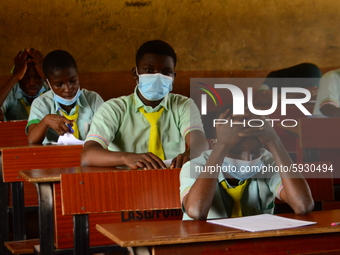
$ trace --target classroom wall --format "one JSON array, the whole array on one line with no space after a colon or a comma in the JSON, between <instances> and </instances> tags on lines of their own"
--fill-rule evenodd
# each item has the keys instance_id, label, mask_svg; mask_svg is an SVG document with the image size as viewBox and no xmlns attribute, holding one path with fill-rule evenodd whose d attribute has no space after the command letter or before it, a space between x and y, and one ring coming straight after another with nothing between
<instances>
[{"instance_id":1,"label":"classroom wall","mask_svg":"<svg viewBox=\"0 0 340 255\"><path fill-rule=\"evenodd\" d=\"M313 62L322 67L340 67L340 35L339 31L340 17L340 1L334 0L209 0L174 0L170 1L158 0L143 1L103 0L60 0L56 1L36 0L11 0L0 2L0 76L7 76L12 67L14 55L21 49L27 47L38 48L45 54L54 49L64 49L72 53L78 62L80 72L96 72L129 71L134 65L135 51L141 43L151 39L162 39L168 41L176 50L179 60L177 69L182 71L249 70L272 70L303 62Z\"/></svg>"}]
</instances>

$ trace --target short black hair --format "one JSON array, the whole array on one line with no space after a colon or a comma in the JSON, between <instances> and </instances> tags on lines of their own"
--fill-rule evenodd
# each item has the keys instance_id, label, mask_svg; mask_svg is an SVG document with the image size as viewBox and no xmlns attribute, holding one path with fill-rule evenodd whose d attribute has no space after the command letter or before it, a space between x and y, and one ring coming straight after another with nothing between
<instances>
[{"instance_id":1,"label":"short black hair","mask_svg":"<svg viewBox=\"0 0 340 255\"><path fill-rule=\"evenodd\" d=\"M66 51L62 50L54 50L46 55L43 61L43 66L42 66L45 76L47 77L54 71L66 69L71 67L76 69L77 71L77 67L76 62L72 55Z\"/></svg>"},{"instance_id":2,"label":"short black hair","mask_svg":"<svg viewBox=\"0 0 340 255\"><path fill-rule=\"evenodd\" d=\"M177 58L176 54L173 48L167 43L161 40L150 40L152 41L148 41L141 45L136 54L136 65L138 65L139 61L142 59L145 54L149 54L164 55L172 57L172 58L174 62L174 66L176 66Z\"/></svg>"}]
</instances>

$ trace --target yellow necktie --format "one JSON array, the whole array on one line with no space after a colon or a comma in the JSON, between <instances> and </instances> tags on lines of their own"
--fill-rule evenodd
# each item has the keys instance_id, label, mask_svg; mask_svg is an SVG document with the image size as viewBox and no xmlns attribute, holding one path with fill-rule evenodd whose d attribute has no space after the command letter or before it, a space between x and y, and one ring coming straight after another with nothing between
<instances>
[{"instance_id":1,"label":"yellow necktie","mask_svg":"<svg viewBox=\"0 0 340 255\"><path fill-rule=\"evenodd\" d=\"M242 196L246 186L247 186L250 181L251 180L247 179L242 184L235 187L229 187L225 180L221 182L221 185L234 201L234 206L233 208L231 217L241 217L242 215L242 210L240 202Z\"/></svg>"},{"instance_id":2,"label":"yellow necktie","mask_svg":"<svg viewBox=\"0 0 340 255\"><path fill-rule=\"evenodd\" d=\"M26 104L24 100L22 99L20 99L21 104L24 106L29 116L30 113L30 110L31 106Z\"/></svg>"},{"instance_id":3,"label":"yellow necktie","mask_svg":"<svg viewBox=\"0 0 340 255\"><path fill-rule=\"evenodd\" d=\"M151 152L157 156L161 159L164 160L164 153L159 133L157 123L164 109L163 106L158 112L146 113L143 107L140 107L139 110L145 117L148 121L151 127L150 128L149 143L148 148L149 152Z\"/></svg>"},{"instance_id":4,"label":"yellow necktie","mask_svg":"<svg viewBox=\"0 0 340 255\"><path fill-rule=\"evenodd\" d=\"M76 120L77 122L77 119L79 115L79 107L80 106L76 105L76 109L74 114L72 115L67 115L63 110L62 112L63 116L69 120L73 120L73 121L72 125L73 124L72 128L74 131L73 135L78 139L79 139L79 130Z\"/></svg>"}]
</instances>

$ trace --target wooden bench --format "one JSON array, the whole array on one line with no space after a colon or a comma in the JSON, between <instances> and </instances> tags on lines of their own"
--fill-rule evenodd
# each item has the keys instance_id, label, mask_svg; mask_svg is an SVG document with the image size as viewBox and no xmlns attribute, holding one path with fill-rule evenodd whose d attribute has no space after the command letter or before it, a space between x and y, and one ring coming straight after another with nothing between
<instances>
[{"instance_id":1,"label":"wooden bench","mask_svg":"<svg viewBox=\"0 0 340 255\"><path fill-rule=\"evenodd\" d=\"M25 206L38 206L38 200L37 191L33 184L25 182L23 178L19 175L19 171L26 169L32 169L45 167L49 168L53 167L78 166L80 165L80 154L82 149L82 145L36 145L32 146L24 146L13 148L2 148L2 175L4 183L11 183L12 190L13 231L14 241L18 241L21 242L26 239ZM10 205L9 201L2 201L1 205L1 210L5 214ZM7 229L3 229L5 237L1 244L8 240L8 225ZM14 242L6 243L7 246L16 245ZM33 246L32 246L29 253L33 253Z\"/></svg>"},{"instance_id":2,"label":"wooden bench","mask_svg":"<svg viewBox=\"0 0 340 255\"><path fill-rule=\"evenodd\" d=\"M162 210L177 209L181 208L179 197L179 173L180 169L167 169L165 170L128 170L104 172L73 174L67 174L61 175L61 183L62 211L64 215L73 215L74 221L74 254L88 254L90 243L91 231L89 236L88 214L94 214L112 212L154 210Z\"/></svg>"},{"instance_id":3,"label":"wooden bench","mask_svg":"<svg viewBox=\"0 0 340 255\"><path fill-rule=\"evenodd\" d=\"M299 123L298 128L299 128L298 139L300 150L300 161L302 157L303 162L322 161L330 161L332 164L334 169L333 176L334 180L334 184L340 184L340 159L339 155L340 151L340 137L339 133L340 127L340 118L303 118L299 119Z\"/></svg>"},{"instance_id":4,"label":"wooden bench","mask_svg":"<svg viewBox=\"0 0 340 255\"><path fill-rule=\"evenodd\" d=\"M61 252L72 251L73 247L73 223L71 215L62 215L60 181L61 175L68 174L107 172L117 171L117 168L101 167L76 167L72 168L38 169L20 171L20 175L24 177L28 182L37 183L41 207L39 207L40 213L39 220L43 222L40 232L40 247L36 247L36 253L39 249L43 254L58 254ZM102 236L95 228L96 223L115 222L120 223L122 222L141 221L177 220L182 218L182 213L180 207L176 209L163 210L131 211L117 212L101 214L89 214L89 231L91 238L90 242L91 250L96 249L96 252L107 245L113 244L109 239Z\"/></svg>"},{"instance_id":5,"label":"wooden bench","mask_svg":"<svg viewBox=\"0 0 340 255\"><path fill-rule=\"evenodd\" d=\"M19 146L23 146L28 144L27 136L25 132L25 128L28 120L20 120L18 121L0 121L0 148L12 147ZM0 233L0 254L4 254L7 253L7 250L2 242L9 239L8 232L9 227L7 207L8 203L11 207L12 195L11 190L8 184L3 182L2 174L0 174L0 216L1 219L4 219ZM25 186L26 200L27 204L30 204L31 198L36 200L36 196L32 190L35 191L33 185L29 185L27 189ZM1 165L1 151L0 153L0 167ZM2 205L7 205L5 206L1 206ZM33 194L33 196L30 195Z\"/></svg>"},{"instance_id":6,"label":"wooden bench","mask_svg":"<svg viewBox=\"0 0 340 255\"><path fill-rule=\"evenodd\" d=\"M9 147L21 146L29 144L28 143L28 139L25 130L27 124L27 120L21 120L19 121L0 121L0 148Z\"/></svg>"}]
</instances>

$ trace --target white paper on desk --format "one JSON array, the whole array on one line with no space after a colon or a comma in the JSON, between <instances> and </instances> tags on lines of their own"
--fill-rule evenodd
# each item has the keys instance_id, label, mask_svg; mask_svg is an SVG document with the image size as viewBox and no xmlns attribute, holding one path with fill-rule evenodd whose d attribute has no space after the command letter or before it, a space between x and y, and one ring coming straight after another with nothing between
<instances>
[{"instance_id":1,"label":"white paper on desk","mask_svg":"<svg viewBox=\"0 0 340 255\"><path fill-rule=\"evenodd\" d=\"M163 162L166 166L167 167L169 168L173 159L166 159L168 160L164 160Z\"/></svg>"},{"instance_id":2,"label":"white paper on desk","mask_svg":"<svg viewBox=\"0 0 340 255\"><path fill-rule=\"evenodd\" d=\"M55 144L84 144L85 141L80 140L76 138L70 133L66 133L62 136L59 136L57 143L52 143Z\"/></svg>"},{"instance_id":3,"label":"white paper on desk","mask_svg":"<svg viewBox=\"0 0 340 255\"><path fill-rule=\"evenodd\" d=\"M317 222L306 221L296 220L269 214L262 214L260 215L250 216L234 218L223 219L211 220L207 220L207 222L224 226L229 227L235 228L252 232L275 230L281 229L292 228L316 224Z\"/></svg>"}]
</instances>

